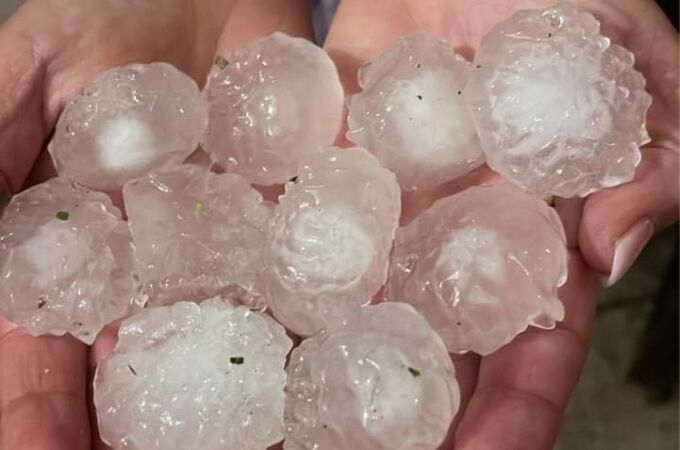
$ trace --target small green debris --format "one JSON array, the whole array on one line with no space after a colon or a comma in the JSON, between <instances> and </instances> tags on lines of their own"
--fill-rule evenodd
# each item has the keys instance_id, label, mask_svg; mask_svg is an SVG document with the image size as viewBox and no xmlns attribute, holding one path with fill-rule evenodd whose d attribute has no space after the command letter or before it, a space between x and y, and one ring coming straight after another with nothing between
<instances>
[{"instance_id":1,"label":"small green debris","mask_svg":"<svg viewBox=\"0 0 680 450\"><path fill-rule=\"evenodd\" d=\"M2 213L2 212L9 202L10 197L9 192L2 190L0 190L0 213Z\"/></svg>"},{"instance_id":2,"label":"small green debris","mask_svg":"<svg viewBox=\"0 0 680 450\"><path fill-rule=\"evenodd\" d=\"M137 373L134 368L130 365L128 365L129 370L131 371L133 375L137 376Z\"/></svg>"},{"instance_id":3,"label":"small green debris","mask_svg":"<svg viewBox=\"0 0 680 450\"><path fill-rule=\"evenodd\" d=\"M65 211L61 210L63 211L58 211L56 214L56 218L62 221L66 221L69 219L70 215L71 214L67 211Z\"/></svg>"},{"instance_id":4,"label":"small green debris","mask_svg":"<svg viewBox=\"0 0 680 450\"><path fill-rule=\"evenodd\" d=\"M217 56L214 62L214 65L218 67L221 70L223 70L228 66L229 62L227 59L221 56Z\"/></svg>"},{"instance_id":5,"label":"small green debris","mask_svg":"<svg viewBox=\"0 0 680 450\"><path fill-rule=\"evenodd\" d=\"M423 99L422 95L417 95L418 100L422 100Z\"/></svg>"},{"instance_id":6,"label":"small green debris","mask_svg":"<svg viewBox=\"0 0 680 450\"><path fill-rule=\"evenodd\" d=\"M414 378L416 378L420 376L421 374L420 370L412 367L408 367L408 370Z\"/></svg>"},{"instance_id":7,"label":"small green debris","mask_svg":"<svg viewBox=\"0 0 680 450\"><path fill-rule=\"evenodd\" d=\"M200 216L204 216L208 214L208 209L206 205L202 202L197 202L195 209L196 214Z\"/></svg>"},{"instance_id":8,"label":"small green debris","mask_svg":"<svg viewBox=\"0 0 680 450\"><path fill-rule=\"evenodd\" d=\"M42 309L47 303L47 301L44 297L40 297L38 301L38 309Z\"/></svg>"},{"instance_id":9,"label":"small green debris","mask_svg":"<svg viewBox=\"0 0 680 450\"><path fill-rule=\"evenodd\" d=\"M298 179L298 176L295 176L289 180L290 182L297 183Z\"/></svg>"},{"instance_id":10,"label":"small green debris","mask_svg":"<svg viewBox=\"0 0 680 450\"><path fill-rule=\"evenodd\" d=\"M656 142L660 141L664 139L664 135L660 132L650 131L649 136L652 142ZM0 212L2 209L2 200L0 197Z\"/></svg>"},{"instance_id":11,"label":"small green debris","mask_svg":"<svg viewBox=\"0 0 680 450\"><path fill-rule=\"evenodd\" d=\"M231 364L240 365L244 363L244 357L240 356L234 356L230 357L230 362Z\"/></svg>"}]
</instances>

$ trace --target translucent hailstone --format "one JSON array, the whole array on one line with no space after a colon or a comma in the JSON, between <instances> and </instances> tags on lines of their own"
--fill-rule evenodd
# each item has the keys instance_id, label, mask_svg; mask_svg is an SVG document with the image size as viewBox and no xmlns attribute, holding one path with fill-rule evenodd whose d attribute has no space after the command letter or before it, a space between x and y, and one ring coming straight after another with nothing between
<instances>
[{"instance_id":1,"label":"translucent hailstone","mask_svg":"<svg viewBox=\"0 0 680 450\"><path fill-rule=\"evenodd\" d=\"M126 181L140 176L151 170L181 163L194 151L207 124L207 105L194 81L171 65L164 63L134 64L106 71L100 75L79 95L67 104L58 122L49 150L59 174L94 189L108 191L119 190Z\"/></svg>"},{"instance_id":2,"label":"translucent hailstone","mask_svg":"<svg viewBox=\"0 0 680 450\"><path fill-rule=\"evenodd\" d=\"M253 306L262 306L261 292L257 284L257 276L263 265L264 236L273 209L263 202L262 195L236 174L217 174L193 165L186 164L149 174L126 184L123 193L131 231L136 247L137 270L152 304L166 304L181 300L200 300L220 294Z\"/></svg>"},{"instance_id":3,"label":"translucent hailstone","mask_svg":"<svg viewBox=\"0 0 680 450\"><path fill-rule=\"evenodd\" d=\"M344 311L369 302L385 281L389 255L400 213L400 191L393 174L380 166L377 160L368 152L360 148L346 149L331 148L306 156L300 163L297 181L286 184L286 192L280 198L268 233L266 255L268 266L264 274L264 285L267 303L272 309L277 319L294 332L303 336L309 336L321 328L326 318L341 315Z\"/></svg>"},{"instance_id":4,"label":"translucent hailstone","mask_svg":"<svg viewBox=\"0 0 680 450\"><path fill-rule=\"evenodd\" d=\"M509 184L496 186L473 187L459 194L440 200L409 224L397 231L385 296L388 300L408 302L423 314L445 342L449 351L459 353L473 351L483 355L493 352L531 325L543 328L551 328L564 317L564 307L555 292L567 279L567 253L564 230L555 211L540 200Z\"/></svg>"},{"instance_id":5,"label":"translucent hailstone","mask_svg":"<svg viewBox=\"0 0 680 450\"><path fill-rule=\"evenodd\" d=\"M59 178L55 178L22 192L14 197L4 212L0 226L0 313L35 335L68 333L90 345L104 325L132 312L136 303L143 303L144 298L137 293L139 287L132 274L134 251L128 228L119 211L104 194L92 192Z\"/></svg>"},{"instance_id":6,"label":"translucent hailstone","mask_svg":"<svg viewBox=\"0 0 680 450\"><path fill-rule=\"evenodd\" d=\"M339 450L435 450L444 439L459 406L459 392L452 363L443 343L424 318L408 305L401 303L383 303L376 306L357 307L345 320L330 324L326 330L305 341L291 353L286 386L284 450L334 449Z\"/></svg>"},{"instance_id":7,"label":"translucent hailstone","mask_svg":"<svg viewBox=\"0 0 680 450\"><path fill-rule=\"evenodd\" d=\"M583 196L597 190L630 181L640 160L639 147L650 141L645 126L645 116L652 99L645 91L645 79L633 67L634 57L630 52L601 35L599 23L591 14L578 12L573 5L562 3L542 11L531 10L521 11L499 24L484 38L475 58L475 72L466 86L465 95L469 98L486 158L491 167L530 192L543 196L556 195L564 197Z\"/></svg>"},{"instance_id":8,"label":"translucent hailstone","mask_svg":"<svg viewBox=\"0 0 680 450\"><path fill-rule=\"evenodd\" d=\"M94 383L94 400L102 439L116 450L184 450L188 449L219 450L226 449L255 450L264 449L282 439L282 422L284 402L285 358L292 345L283 328L268 316L242 306L234 307L217 298L200 303L178 302L171 306L151 308L123 323L116 348L98 367Z\"/></svg>"},{"instance_id":9,"label":"translucent hailstone","mask_svg":"<svg viewBox=\"0 0 680 450\"><path fill-rule=\"evenodd\" d=\"M255 184L264 185L281 184L295 176L298 160L323 146L332 145L340 128L344 97L335 64L323 50L305 39L295 38L278 32L229 52L224 59L219 58L209 77L206 92L210 107L210 119L204 145L210 155L229 171L242 175Z\"/></svg>"},{"instance_id":10,"label":"translucent hailstone","mask_svg":"<svg viewBox=\"0 0 680 450\"><path fill-rule=\"evenodd\" d=\"M359 84L363 91L349 98L348 139L374 153L383 165L395 173L402 188L406 190L429 188L464 175L483 163L483 158L473 121L462 94L463 86L472 65L455 52L449 44L431 39L421 32L402 38L359 71Z\"/></svg>"}]
</instances>

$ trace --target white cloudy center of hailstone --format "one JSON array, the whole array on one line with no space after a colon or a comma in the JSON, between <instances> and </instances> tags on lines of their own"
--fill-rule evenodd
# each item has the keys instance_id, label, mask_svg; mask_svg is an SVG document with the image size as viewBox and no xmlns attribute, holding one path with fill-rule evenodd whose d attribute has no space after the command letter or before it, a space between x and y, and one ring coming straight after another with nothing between
<instances>
[{"instance_id":1,"label":"white cloudy center of hailstone","mask_svg":"<svg viewBox=\"0 0 680 450\"><path fill-rule=\"evenodd\" d=\"M16 257L22 259L34 269L32 276L33 281L40 286L44 286L58 279L63 279L75 274L84 263L83 256L84 252L77 235L68 225L55 219L38 227L35 231L16 251Z\"/></svg>"},{"instance_id":2,"label":"white cloudy center of hailstone","mask_svg":"<svg viewBox=\"0 0 680 450\"><path fill-rule=\"evenodd\" d=\"M148 149L154 148L154 139L150 129L141 121L133 117L120 116L112 119L102 126L101 132L96 136L96 140L99 152L99 160L106 168L116 170L139 169L150 163L154 156Z\"/></svg>"},{"instance_id":3,"label":"white cloudy center of hailstone","mask_svg":"<svg viewBox=\"0 0 680 450\"><path fill-rule=\"evenodd\" d=\"M404 150L410 153L411 158L420 161L423 157L439 165L451 164L451 160L461 160L460 153L451 151L451 141L466 142L475 140L475 127L464 103L460 101L451 101L459 99L456 79L445 70L438 69L419 71L420 75L413 79L401 82L398 88L393 91L387 101L386 112L392 113L392 119L404 145ZM474 159L478 154L476 147L468 149L470 159ZM428 149L427 153L423 154L423 149Z\"/></svg>"},{"instance_id":4,"label":"white cloudy center of hailstone","mask_svg":"<svg viewBox=\"0 0 680 450\"><path fill-rule=\"evenodd\" d=\"M442 286L453 283L457 288L455 298L451 300L454 305L459 302L458 289L469 289L475 276L482 276L499 283L505 278L505 259L501 250L502 246L498 234L492 230L476 227L465 227L451 232L447 241L443 244L442 249L435 265L442 273L448 274L442 281Z\"/></svg>"},{"instance_id":5,"label":"white cloudy center of hailstone","mask_svg":"<svg viewBox=\"0 0 680 450\"><path fill-rule=\"evenodd\" d=\"M599 94L588 82L584 75L574 74L569 61L556 55L548 57L528 57L520 59L517 64L520 67L528 67L532 70L512 75L506 72L499 72L491 83L493 94L498 102L492 113L493 120L500 125L520 144L508 150L514 153L530 155L546 145L551 145L550 137L559 134L570 136L582 136L589 139L599 139L612 130L613 123L612 114L607 104L598 100ZM537 126L541 129L542 133L531 133Z\"/></svg>"},{"instance_id":6,"label":"white cloudy center of hailstone","mask_svg":"<svg viewBox=\"0 0 680 450\"><path fill-rule=\"evenodd\" d=\"M375 250L375 240L357 220L353 212L344 208L307 208L300 213L292 225L288 246L289 251L285 257L296 274L312 279L328 280L329 276L334 279L350 282L364 274L370 267ZM312 255L299 259L299 254Z\"/></svg>"}]
</instances>

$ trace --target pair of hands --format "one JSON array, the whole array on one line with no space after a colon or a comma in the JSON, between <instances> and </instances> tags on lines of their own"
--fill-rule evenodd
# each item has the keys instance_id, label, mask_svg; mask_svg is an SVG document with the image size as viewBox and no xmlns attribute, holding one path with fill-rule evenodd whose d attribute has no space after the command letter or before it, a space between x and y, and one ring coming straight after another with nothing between
<instances>
[{"instance_id":1,"label":"pair of hands","mask_svg":"<svg viewBox=\"0 0 680 450\"><path fill-rule=\"evenodd\" d=\"M598 284L595 272L610 274L609 284L623 275L654 231L678 219L678 34L652 0L578 0L580 6L595 13L603 23L603 32L636 54L638 69L644 73L654 100L647 123L655 140L643 150L643 159L634 182L594 194L586 200L557 201L556 206L565 221L571 249L569 280L559 294L566 306L566 320L553 331L530 329L494 354L481 358L475 355L453 356L462 393L462 407L442 449L545 450L554 444L563 410L584 365ZM161 2L101 0L95 3L75 0L29 0L0 30L0 188L15 192L25 185L51 177L49 160L42 149L66 100L75 94L100 71L132 62L169 61L202 83L216 53L278 30L311 39L311 21L303 0L165 0ZM83 450L107 448L99 441L89 392L95 364L115 345L115 330L105 330L91 349L69 337L34 337L0 317L0 450ZM325 45L338 66L347 93L357 92L356 69L398 38L418 29L447 40L469 58L487 30L519 8L548 6L551 0L342 0ZM405 197L405 215L411 216L437 198L493 177L489 169L482 169L429 195Z\"/></svg>"}]
</instances>

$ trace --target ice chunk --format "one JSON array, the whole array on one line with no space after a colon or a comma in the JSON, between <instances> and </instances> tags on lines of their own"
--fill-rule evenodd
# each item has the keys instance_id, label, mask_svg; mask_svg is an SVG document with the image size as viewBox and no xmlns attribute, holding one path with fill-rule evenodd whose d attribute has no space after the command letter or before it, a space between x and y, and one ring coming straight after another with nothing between
<instances>
[{"instance_id":1,"label":"ice chunk","mask_svg":"<svg viewBox=\"0 0 680 450\"><path fill-rule=\"evenodd\" d=\"M377 160L365 150L357 148L349 149L324 149L300 160L298 181L287 183L285 194L280 198L268 233L266 254L267 268L264 273L266 301L275 315L285 326L301 336L309 336L321 328L327 317L341 316L345 311L369 302L385 281L387 264L400 212L400 191L393 174L380 166Z\"/></svg>"},{"instance_id":2,"label":"ice chunk","mask_svg":"<svg viewBox=\"0 0 680 450\"><path fill-rule=\"evenodd\" d=\"M472 66L460 56L445 42L432 40L422 32L402 38L359 71L359 83L363 91L349 98L348 139L374 153L383 165L395 173L402 188L408 190L429 188L464 175L483 163L483 157L472 118L462 95L463 85Z\"/></svg>"},{"instance_id":3,"label":"ice chunk","mask_svg":"<svg viewBox=\"0 0 680 450\"><path fill-rule=\"evenodd\" d=\"M459 392L452 363L443 343L424 318L408 305L401 303L384 303L379 305L357 308L343 320L329 324L327 329L302 343L291 355L286 386L284 450L334 449L339 450L369 449L374 450L412 449L435 450L443 440L459 407Z\"/></svg>"},{"instance_id":4,"label":"ice chunk","mask_svg":"<svg viewBox=\"0 0 680 450\"><path fill-rule=\"evenodd\" d=\"M210 107L210 121L204 144L205 149L230 172L241 174L254 184L267 185L284 183L295 176L298 160L323 146L332 145L340 128L344 97L335 64L323 50L305 39L291 37L278 32L231 51L215 65L209 77L206 92Z\"/></svg>"},{"instance_id":5,"label":"ice chunk","mask_svg":"<svg viewBox=\"0 0 680 450\"><path fill-rule=\"evenodd\" d=\"M220 294L253 306L262 306L261 291L257 284L257 275L263 266L264 237L273 209L263 202L262 196L241 177L234 174L217 174L193 165L185 164L161 171L153 172L125 185L123 193L133 239L136 245L137 270L153 304L165 304L180 300L200 300Z\"/></svg>"},{"instance_id":6,"label":"ice chunk","mask_svg":"<svg viewBox=\"0 0 680 450\"><path fill-rule=\"evenodd\" d=\"M645 91L645 79L633 67L634 55L600 34L599 22L589 13L579 12L573 5L562 3L545 10L523 10L499 24L484 38L475 58L475 72L465 87L465 94L469 99L487 161L492 168L530 192L543 196L555 195L563 197L584 196L597 190L630 181L640 160L639 147L650 141L645 126L646 113L652 99Z\"/></svg>"},{"instance_id":7,"label":"ice chunk","mask_svg":"<svg viewBox=\"0 0 680 450\"><path fill-rule=\"evenodd\" d=\"M95 376L94 400L102 439L116 450L184 450L189 449L218 450L227 449L262 450L282 439L282 422L284 402L285 358L292 345L283 328L268 316L241 306L235 308L217 297L199 304L181 301L170 306L152 308L124 322L119 332L119 340L114 352L100 363Z\"/></svg>"},{"instance_id":8,"label":"ice chunk","mask_svg":"<svg viewBox=\"0 0 680 450\"><path fill-rule=\"evenodd\" d=\"M66 106L58 122L49 150L60 175L97 190L114 191L121 188L126 181L143 175L151 170L180 164L195 150L207 124L207 105L194 81L171 65L164 63L134 64L110 70L101 74L84 90L83 94L71 100Z\"/></svg>"},{"instance_id":9,"label":"ice chunk","mask_svg":"<svg viewBox=\"0 0 680 450\"><path fill-rule=\"evenodd\" d=\"M530 325L551 329L564 315L564 308L555 291L567 278L567 252L563 227L555 211L540 200L509 184L497 186L473 187L459 194L440 200L409 224L397 231L385 293L387 300L408 302L423 313L443 339L449 351L460 353L471 350L484 355L494 351L511 340Z\"/></svg>"},{"instance_id":10,"label":"ice chunk","mask_svg":"<svg viewBox=\"0 0 680 450\"><path fill-rule=\"evenodd\" d=\"M139 286L133 275L134 250L127 225L107 196L78 187L60 178L55 178L16 195L9 204L0 223L0 313L35 335L69 333L89 345L103 326L134 311L135 305L144 303L145 298L138 294Z\"/></svg>"}]
</instances>

